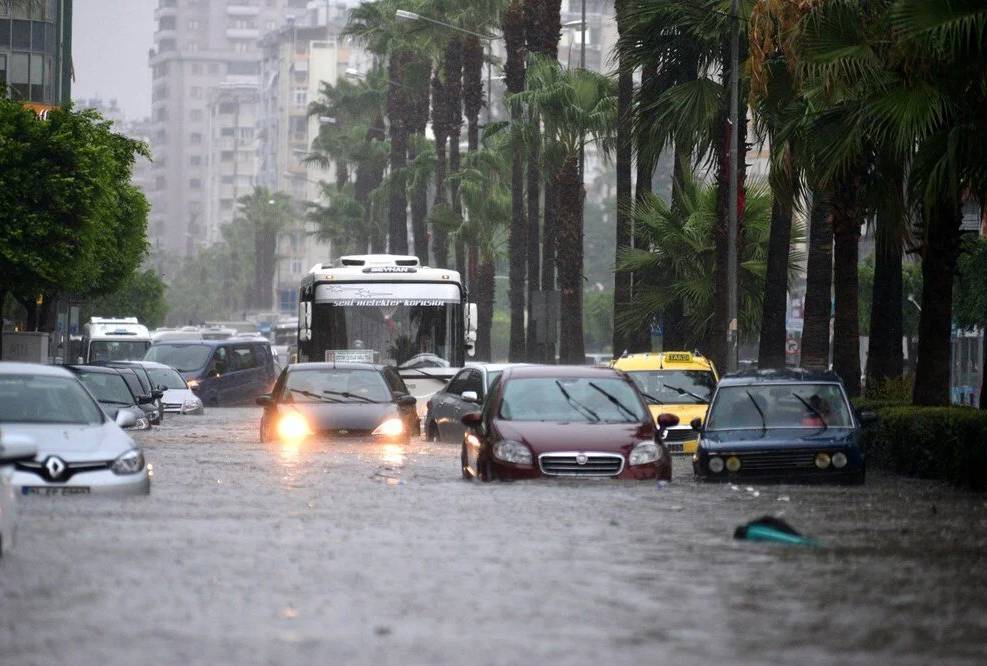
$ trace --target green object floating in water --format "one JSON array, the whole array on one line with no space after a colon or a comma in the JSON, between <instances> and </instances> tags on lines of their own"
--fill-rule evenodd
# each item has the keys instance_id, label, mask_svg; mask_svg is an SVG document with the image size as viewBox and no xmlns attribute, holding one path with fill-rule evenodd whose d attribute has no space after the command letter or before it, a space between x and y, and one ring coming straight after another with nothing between
<instances>
[{"instance_id":1,"label":"green object floating in water","mask_svg":"<svg viewBox=\"0 0 987 666\"><path fill-rule=\"evenodd\" d=\"M819 542L815 539L802 535L785 521L771 516L765 516L738 527L734 533L734 538L756 542L764 542L813 547L819 546Z\"/></svg>"}]
</instances>

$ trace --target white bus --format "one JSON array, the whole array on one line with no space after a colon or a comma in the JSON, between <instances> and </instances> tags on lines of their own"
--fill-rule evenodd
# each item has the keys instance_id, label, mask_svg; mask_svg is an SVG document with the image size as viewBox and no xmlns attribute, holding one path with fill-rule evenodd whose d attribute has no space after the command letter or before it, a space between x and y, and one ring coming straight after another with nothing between
<instances>
[{"instance_id":1,"label":"white bus","mask_svg":"<svg viewBox=\"0 0 987 666\"><path fill-rule=\"evenodd\" d=\"M299 362L342 360L394 365L414 396L422 398L440 389L464 364L467 355L472 356L476 337L476 305L469 303L458 272L421 266L417 257L394 255L358 255L341 257L337 266L318 264L302 279L299 296L298 343Z\"/></svg>"},{"instance_id":2,"label":"white bus","mask_svg":"<svg viewBox=\"0 0 987 666\"><path fill-rule=\"evenodd\" d=\"M88 363L108 361L142 360L151 343L151 337L146 326L140 324L136 317L111 318L92 317L84 328L82 344L83 355L79 362Z\"/></svg>"}]
</instances>

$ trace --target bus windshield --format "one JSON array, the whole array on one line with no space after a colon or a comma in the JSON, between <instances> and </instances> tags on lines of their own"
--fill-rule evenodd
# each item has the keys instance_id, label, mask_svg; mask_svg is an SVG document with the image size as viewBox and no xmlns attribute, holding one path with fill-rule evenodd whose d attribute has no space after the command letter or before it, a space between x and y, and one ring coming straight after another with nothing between
<instances>
[{"instance_id":1,"label":"bus windshield","mask_svg":"<svg viewBox=\"0 0 987 666\"><path fill-rule=\"evenodd\" d=\"M451 284L363 284L319 285L313 306L311 327L313 350L309 360L324 361L328 351L345 351L347 358L406 368L430 368L455 366L462 363L462 347L454 342L462 337L462 311L458 286ZM360 349L367 357L357 359Z\"/></svg>"}]
</instances>

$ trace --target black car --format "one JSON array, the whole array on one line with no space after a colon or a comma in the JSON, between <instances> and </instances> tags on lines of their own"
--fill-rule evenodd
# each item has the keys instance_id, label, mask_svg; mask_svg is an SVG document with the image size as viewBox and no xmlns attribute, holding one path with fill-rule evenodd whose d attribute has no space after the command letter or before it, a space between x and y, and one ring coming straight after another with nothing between
<instances>
[{"instance_id":1,"label":"black car","mask_svg":"<svg viewBox=\"0 0 987 666\"><path fill-rule=\"evenodd\" d=\"M134 386L139 384L134 376L129 383L128 378L120 369L103 366L70 365L65 367L79 378L82 383L97 400L104 411L111 419L115 420L119 411L128 411L132 413L136 422L134 427L143 431L152 428L144 407L152 402L152 398L141 394L139 390L135 392Z\"/></svg>"},{"instance_id":2,"label":"black car","mask_svg":"<svg viewBox=\"0 0 987 666\"><path fill-rule=\"evenodd\" d=\"M141 395L150 396L155 400L143 406L152 425L161 425L164 413L162 398L164 394L164 389L155 385L146 369L142 365L142 361L112 361L99 364L119 369L131 371L136 376L141 388ZM133 382L127 374L128 382Z\"/></svg>"},{"instance_id":3,"label":"black car","mask_svg":"<svg viewBox=\"0 0 987 666\"><path fill-rule=\"evenodd\" d=\"M855 414L840 380L833 372L815 372L799 369L750 370L725 376L721 379L708 411L706 422L697 419L691 424L699 433L699 443L692 461L695 475L704 480L727 480L739 478L779 481L830 481L864 483L866 469L864 455L860 444L861 426L874 418L871 413Z\"/></svg>"},{"instance_id":4,"label":"black car","mask_svg":"<svg viewBox=\"0 0 987 666\"><path fill-rule=\"evenodd\" d=\"M416 399L410 395L402 379L393 368L365 363L303 363L291 365L282 372L271 393L260 396L256 402L265 407L260 426L260 438L262 442L278 440L300 440L310 436L341 438L358 438L406 444L412 435L418 435L420 430L416 409Z\"/></svg>"}]
</instances>

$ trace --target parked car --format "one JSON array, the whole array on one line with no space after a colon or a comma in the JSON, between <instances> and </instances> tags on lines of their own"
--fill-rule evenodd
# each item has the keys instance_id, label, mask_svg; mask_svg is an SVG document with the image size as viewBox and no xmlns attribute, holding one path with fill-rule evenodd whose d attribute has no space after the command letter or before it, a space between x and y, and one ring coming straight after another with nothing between
<instances>
[{"instance_id":1,"label":"parked car","mask_svg":"<svg viewBox=\"0 0 987 666\"><path fill-rule=\"evenodd\" d=\"M672 453L693 453L697 445L696 433L690 425L694 418L704 419L718 379L713 362L699 354L681 351L656 353L626 354L612 362L611 366L627 373L635 382L648 403L655 419L660 413L671 413L679 417L680 425L666 430L665 443Z\"/></svg>"},{"instance_id":2,"label":"parked car","mask_svg":"<svg viewBox=\"0 0 987 666\"><path fill-rule=\"evenodd\" d=\"M164 411L162 402L163 390L158 389L144 368L140 366L141 361L120 361L101 364L121 370L124 377L133 388L137 388L133 383L130 373L136 376L139 385L138 396L150 396L154 402L146 402L141 404L152 425L161 425Z\"/></svg>"},{"instance_id":3,"label":"parked car","mask_svg":"<svg viewBox=\"0 0 987 666\"><path fill-rule=\"evenodd\" d=\"M186 380L188 385L204 404L209 406L250 404L259 395L269 392L277 376L268 340L264 339L231 338L224 340L177 341L157 343L151 346L143 360L161 363L179 371Z\"/></svg>"},{"instance_id":4,"label":"parked car","mask_svg":"<svg viewBox=\"0 0 987 666\"><path fill-rule=\"evenodd\" d=\"M300 440L311 435L328 437L374 439L388 442L407 443L412 435L418 435L418 422L415 397L410 395L402 379L392 367L362 363L304 363L291 365L282 372L271 394L260 396L256 402L264 407L260 425L261 442L280 440Z\"/></svg>"},{"instance_id":5,"label":"parked car","mask_svg":"<svg viewBox=\"0 0 987 666\"><path fill-rule=\"evenodd\" d=\"M204 408L201 400L188 388L188 384L179 372L164 364L148 361L138 361L131 364L141 367L147 374L151 382L156 389L162 392L161 403L163 411L167 413L193 414L200 415L204 413Z\"/></svg>"},{"instance_id":6,"label":"parked car","mask_svg":"<svg viewBox=\"0 0 987 666\"><path fill-rule=\"evenodd\" d=\"M833 372L816 372L798 369L760 371L750 370L725 376L721 379L712 401L706 422L696 419L692 423L699 436L699 443L692 461L696 477L709 480L726 480L740 478L787 481L810 480L864 483L866 469L864 455L860 445L861 425L876 417L867 412L858 417L854 412L839 378Z\"/></svg>"},{"instance_id":7,"label":"parked car","mask_svg":"<svg viewBox=\"0 0 987 666\"><path fill-rule=\"evenodd\" d=\"M671 459L661 437L661 429L678 423L673 414L659 417L657 426L633 381L625 374L609 368L566 366L521 366L504 369L491 388L482 410L468 413L461 419L468 430L462 445L461 462L463 478L498 479L525 479L541 477L613 477L623 479L671 479Z\"/></svg>"},{"instance_id":8,"label":"parked car","mask_svg":"<svg viewBox=\"0 0 987 666\"><path fill-rule=\"evenodd\" d=\"M97 401L110 418L115 420L120 412L129 412L133 417L134 423L133 428L140 430L149 430L152 425L140 401L147 403L151 397L135 394L136 377L132 377L130 383L119 369L103 366L80 366L64 366L71 372L76 375Z\"/></svg>"},{"instance_id":9,"label":"parked car","mask_svg":"<svg viewBox=\"0 0 987 666\"><path fill-rule=\"evenodd\" d=\"M31 442L15 436L8 435L0 430L0 557L12 549L16 535L16 492L12 480L13 468L14 464L33 460L37 453L37 447Z\"/></svg>"},{"instance_id":10,"label":"parked car","mask_svg":"<svg viewBox=\"0 0 987 666\"><path fill-rule=\"evenodd\" d=\"M150 490L150 479L142 451L121 427L133 426L135 420L132 411L118 410L115 421L110 419L77 377L63 367L16 363L0 363L0 427L6 435L37 447L37 453L32 459L16 463L11 482L21 495L134 494L147 494Z\"/></svg>"},{"instance_id":11,"label":"parked car","mask_svg":"<svg viewBox=\"0 0 987 666\"><path fill-rule=\"evenodd\" d=\"M462 443L466 428L462 423L462 417L466 414L477 410L484 400L491 385L510 364L473 364L457 373L444 388L436 393L427 401L424 422L424 429L427 439L434 442Z\"/></svg>"}]
</instances>

